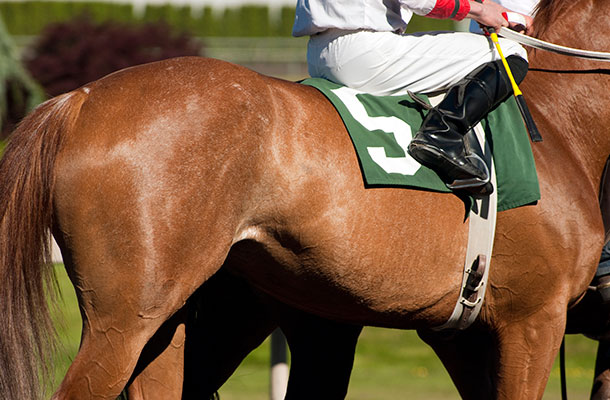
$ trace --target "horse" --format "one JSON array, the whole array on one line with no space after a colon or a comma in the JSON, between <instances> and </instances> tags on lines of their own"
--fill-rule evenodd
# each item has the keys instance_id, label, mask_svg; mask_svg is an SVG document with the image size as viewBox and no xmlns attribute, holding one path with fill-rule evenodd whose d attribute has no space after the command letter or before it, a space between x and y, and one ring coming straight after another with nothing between
<instances>
[{"instance_id":1,"label":"horse","mask_svg":"<svg viewBox=\"0 0 610 400\"><path fill-rule=\"evenodd\" d=\"M597 201L598 184L610 147L610 137L604 134L610 114L609 74L596 63L571 60L536 52L531 57L532 71L522 86L545 140L533 146L542 198L536 205L500 212L486 300L475 326L449 340L430 329L446 322L459 294L467 232L462 199L453 194L364 186L350 140L336 111L316 89L262 75L220 60L197 58L174 59L122 70L44 103L25 118L13 134L0 165L0 270L2 274L0 351L4 367L0 372L0 387L6 399L40 398L39 365L52 348L52 332L46 296L54 291L47 260L49 231L56 237L81 307L83 331L80 349L53 399L115 398L129 382L147 342L222 265L281 304L342 324L416 329L438 354L464 398L540 399L566 326L567 309L580 301L593 276L605 234ZM540 38L592 50L609 48L602 16L610 14L609 0L543 0L536 22Z\"/></svg>"}]
</instances>

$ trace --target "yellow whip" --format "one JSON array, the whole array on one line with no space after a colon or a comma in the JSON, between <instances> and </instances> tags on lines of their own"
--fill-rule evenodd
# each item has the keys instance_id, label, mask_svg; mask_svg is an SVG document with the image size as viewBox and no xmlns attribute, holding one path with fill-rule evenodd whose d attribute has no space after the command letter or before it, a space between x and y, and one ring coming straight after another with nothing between
<instances>
[{"instance_id":1,"label":"yellow whip","mask_svg":"<svg viewBox=\"0 0 610 400\"><path fill-rule=\"evenodd\" d=\"M503 64L512 86L513 90L515 96L522 96L522 93L519 88L515 80L511 70L505 58L501 49L497 33L492 28L488 28L489 34L490 32L490 37L496 48L501 58Z\"/></svg>"},{"instance_id":2,"label":"yellow whip","mask_svg":"<svg viewBox=\"0 0 610 400\"><path fill-rule=\"evenodd\" d=\"M483 29L488 33L498 52L505 68L505 70L511 83L516 101L528 132L532 141L537 142L542 141L542 138L533 119L520 89L517 84L501 49L497 34L494 28L486 27Z\"/></svg>"}]
</instances>

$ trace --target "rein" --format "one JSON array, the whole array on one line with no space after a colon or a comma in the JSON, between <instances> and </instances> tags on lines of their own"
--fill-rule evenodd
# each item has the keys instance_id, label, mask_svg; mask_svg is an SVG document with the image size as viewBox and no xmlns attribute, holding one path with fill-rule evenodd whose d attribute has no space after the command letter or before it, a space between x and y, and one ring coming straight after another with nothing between
<instances>
[{"instance_id":1,"label":"rein","mask_svg":"<svg viewBox=\"0 0 610 400\"><path fill-rule=\"evenodd\" d=\"M610 53L606 52L591 51L572 48L551 43L516 32L509 29L502 29L497 33L501 36L527 46L538 49L557 53L563 55L581 58L598 61L610 62Z\"/></svg>"}]
</instances>

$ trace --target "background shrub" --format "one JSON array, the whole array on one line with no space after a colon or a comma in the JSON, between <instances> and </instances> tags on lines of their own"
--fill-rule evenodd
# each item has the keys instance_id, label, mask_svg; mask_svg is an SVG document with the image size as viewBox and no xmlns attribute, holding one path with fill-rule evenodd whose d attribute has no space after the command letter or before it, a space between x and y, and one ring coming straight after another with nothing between
<instances>
[{"instance_id":1,"label":"background shrub","mask_svg":"<svg viewBox=\"0 0 610 400\"><path fill-rule=\"evenodd\" d=\"M29 75L25 69L21 65L16 47L6 30L1 18L0 20L0 155L4 146L3 140L14 127L19 120L30 110L43 101L44 97L41 89Z\"/></svg>"},{"instance_id":2,"label":"background shrub","mask_svg":"<svg viewBox=\"0 0 610 400\"><path fill-rule=\"evenodd\" d=\"M185 33L175 34L168 25L162 22L134 25L129 25L110 21L97 23L88 17L81 17L74 20L50 25L26 52L25 63L32 76L43 86L48 95L53 96L72 90L117 70L131 66L178 56L201 55L203 51L203 44Z\"/></svg>"}]
</instances>

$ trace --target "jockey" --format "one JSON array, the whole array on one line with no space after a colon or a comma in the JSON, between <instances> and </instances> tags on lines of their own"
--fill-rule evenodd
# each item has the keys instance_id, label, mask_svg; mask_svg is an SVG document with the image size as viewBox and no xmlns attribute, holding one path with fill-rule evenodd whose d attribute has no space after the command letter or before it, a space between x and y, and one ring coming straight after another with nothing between
<instances>
[{"instance_id":1,"label":"jockey","mask_svg":"<svg viewBox=\"0 0 610 400\"><path fill-rule=\"evenodd\" d=\"M413 13L433 18L461 20L466 17L472 18L482 25L497 29L511 25L501 14L509 10L490 0L480 3L468 0L298 0L293 31L294 36L310 36L307 55L309 73L313 77L321 77L352 88L377 95L402 95L409 91L427 94L447 90L445 98L429 112L408 148L409 154L420 163L436 171L449 188L466 190L475 195L488 193L493 189L489 183L489 173L481 158L466 147L463 136L493 108L512 94L512 87L491 41L483 35L461 32L435 32L403 34ZM521 82L527 73L528 66L526 52L521 46L511 41L500 39L502 48L517 82ZM528 28L533 20L525 16Z\"/></svg>"}]
</instances>

